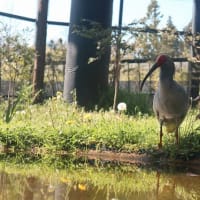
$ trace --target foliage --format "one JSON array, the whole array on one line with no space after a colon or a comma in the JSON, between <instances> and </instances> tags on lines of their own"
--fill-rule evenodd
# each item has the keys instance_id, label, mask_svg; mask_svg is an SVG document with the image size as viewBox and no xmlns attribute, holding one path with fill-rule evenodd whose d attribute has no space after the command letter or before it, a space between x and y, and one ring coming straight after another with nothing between
<instances>
[{"instance_id":1,"label":"foliage","mask_svg":"<svg viewBox=\"0 0 200 200\"><path fill-rule=\"evenodd\" d=\"M62 94L58 93L56 97L50 99L43 105L33 105L23 104L24 106L19 107L9 124L1 121L0 132L0 142L3 149L12 149L15 151L27 151L42 154L46 154L54 152L76 152L79 150L85 151L90 149L99 150L108 150L120 152L126 152L149 153L156 156L160 154L157 150L158 136L158 124L155 118L144 113L142 113L142 108L135 107L133 102L132 108L130 103L127 102L128 108L127 112L129 115L122 113L116 113L111 110L107 111L99 111L87 112L75 105L68 105L62 101ZM185 159L189 159L198 155L200 149L199 145L200 139L199 141L200 130L198 126L194 127L192 130L187 128L187 124L183 124L185 130L181 132L181 143L178 150L174 144L174 135L164 135L164 156L172 158L176 158L180 157ZM130 109L134 109L135 116L130 115ZM144 97L137 97L139 102ZM190 124L196 124L196 121L192 121ZM192 112L188 115L191 116Z\"/></svg>"},{"instance_id":2,"label":"foliage","mask_svg":"<svg viewBox=\"0 0 200 200\"><path fill-rule=\"evenodd\" d=\"M143 59L144 58L153 58L157 55L158 55L160 48L160 35L153 33L148 33L147 31L147 33L139 35L136 42L140 45L138 53L141 51ZM151 0L151 2L148 7L146 15L141 21L146 26L151 29L158 29L158 26L163 16L160 14L158 2L157 0Z\"/></svg>"},{"instance_id":3,"label":"foliage","mask_svg":"<svg viewBox=\"0 0 200 200\"><path fill-rule=\"evenodd\" d=\"M126 114L131 115L137 115L140 113L152 114L151 105L151 98L152 98L149 94L137 93L132 93L125 90L121 90L121 88L118 93L118 98L116 103L125 102L127 106L128 110L127 108ZM108 88L106 92L104 94L99 100L98 105L99 109L103 109L108 110L112 109L113 98L112 98L114 94L114 89L112 88Z\"/></svg>"},{"instance_id":4,"label":"foliage","mask_svg":"<svg viewBox=\"0 0 200 200\"><path fill-rule=\"evenodd\" d=\"M90 20L82 19L81 24L82 25L76 26L78 25L74 25L73 30L73 34L76 34L82 37L83 37L87 38L91 40L91 38L93 42L96 47L96 52L94 52L94 57L89 58L88 63L94 62L95 61L101 58L105 53L107 46L110 46L112 43L112 39L111 35L112 31L109 27L108 29L103 28L101 24L97 22Z\"/></svg>"},{"instance_id":5,"label":"foliage","mask_svg":"<svg viewBox=\"0 0 200 200\"><path fill-rule=\"evenodd\" d=\"M48 45L48 47L46 51L46 59L45 76L45 80L50 87L49 93L51 96L55 96L57 91L60 89L59 86L58 82L63 82L64 80L64 70L65 66L66 50L66 45L67 44L63 43L62 39L59 39L59 40L55 42L56 41L51 40Z\"/></svg>"},{"instance_id":6,"label":"foliage","mask_svg":"<svg viewBox=\"0 0 200 200\"><path fill-rule=\"evenodd\" d=\"M29 47L27 42L25 38L23 38L22 34L16 33L17 34L12 34L10 29L6 26L5 26L1 28L0 52L1 56L1 69L2 79L10 81L9 82L9 86L8 95L14 96L15 94L15 90L19 87L25 85L27 85L31 83L32 75L33 64L34 52L33 48ZM17 81L18 85L15 85Z\"/></svg>"},{"instance_id":7,"label":"foliage","mask_svg":"<svg viewBox=\"0 0 200 200\"><path fill-rule=\"evenodd\" d=\"M1 142L7 146L14 146L16 149L31 148L36 145L34 141L38 141L38 137L45 142L41 145L48 149L72 151L78 148L83 149L91 148L94 149L100 148L115 149L123 149L125 144L128 142L135 144L145 138L143 134L137 134L131 138L130 132L132 126L134 132L134 122L135 120L124 115L122 118L117 114L113 114L111 110L106 112L102 111L92 113L88 113L81 109L63 103L59 94L58 96L46 102L46 104L42 106L37 105L33 106L22 107L23 110L18 110L11 121L7 126L2 123L1 130L2 135ZM19 147L19 141L29 142L33 146L29 146ZM27 133L28 129L33 137L28 138L30 141L24 140L23 137ZM127 122L123 122L122 119L127 120ZM136 123L140 123L138 119ZM138 131L141 133L143 129L143 126L141 131ZM13 134L15 136L9 136Z\"/></svg>"},{"instance_id":8,"label":"foliage","mask_svg":"<svg viewBox=\"0 0 200 200\"><path fill-rule=\"evenodd\" d=\"M23 108L21 107L26 108L32 104L33 102L34 97L32 97L32 86L28 86L24 85L26 86L22 86L20 90L16 92L16 95L18 96L12 98L8 98L7 101L3 102L6 104L3 119L4 117L5 122L8 123L10 122L16 113L18 108L22 109Z\"/></svg>"},{"instance_id":9,"label":"foliage","mask_svg":"<svg viewBox=\"0 0 200 200\"><path fill-rule=\"evenodd\" d=\"M30 30L26 29L21 33L13 33L12 29L5 25L1 25L0 30L1 35L0 42L0 53L1 69L0 78L2 82L1 84L1 88L3 95L7 95L11 102L11 103L16 100L12 99L17 95L24 86L31 87L32 83L32 74L33 70L35 53L34 48L28 44L28 39L26 35L30 33ZM62 40L55 42L51 40L47 49L46 70L45 78L46 84L46 90L50 95L55 96L57 89L61 90L61 86L57 82L63 82L64 70L65 59L66 53L66 47ZM7 94L4 94L6 90ZM50 84L50 89L48 89L49 87Z\"/></svg>"},{"instance_id":10,"label":"foliage","mask_svg":"<svg viewBox=\"0 0 200 200\"><path fill-rule=\"evenodd\" d=\"M143 18L130 24L130 31L135 34L135 40L133 43L134 53L133 51L134 58L139 58L154 59L157 55L161 53L165 53L173 57L188 57L189 51L185 46L184 37L186 38L187 34L181 38L181 35L179 35L177 29L174 25L171 17L169 16L166 26L163 29L159 30L160 23L163 16L160 12L159 5L157 0L151 0L147 10L146 16Z\"/></svg>"},{"instance_id":11,"label":"foliage","mask_svg":"<svg viewBox=\"0 0 200 200\"><path fill-rule=\"evenodd\" d=\"M4 115L4 119L7 123L10 122L13 117L13 115L14 115L16 111L16 107L20 100L20 97L17 97L16 100L14 100L11 104L11 100L9 98L7 102L8 102L7 108Z\"/></svg>"},{"instance_id":12,"label":"foliage","mask_svg":"<svg viewBox=\"0 0 200 200\"><path fill-rule=\"evenodd\" d=\"M182 127L180 130L180 135L181 139L178 148L175 144L171 145L168 144L164 147L167 154L166 156L171 158L174 159L180 159L189 160L195 158L199 154L200 148L200 126L198 121L196 118L197 115L199 111L196 109L191 109L186 117L186 118L183 123Z\"/></svg>"}]
</instances>

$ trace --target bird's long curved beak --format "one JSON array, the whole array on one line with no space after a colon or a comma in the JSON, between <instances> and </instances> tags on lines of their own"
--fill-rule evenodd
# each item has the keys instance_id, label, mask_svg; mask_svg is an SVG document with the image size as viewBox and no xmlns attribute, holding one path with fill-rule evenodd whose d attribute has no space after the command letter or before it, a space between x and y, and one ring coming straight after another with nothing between
<instances>
[{"instance_id":1,"label":"bird's long curved beak","mask_svg":"<svg viewBox=\"0 0 200 200\"><path fill-rule=\"evenodd\" d=\"M142 91L143 86L147 78L156 70L159 66L156 62L151 68L144 78L140 86L140 91Z\"/></svg>"}]
</instances>

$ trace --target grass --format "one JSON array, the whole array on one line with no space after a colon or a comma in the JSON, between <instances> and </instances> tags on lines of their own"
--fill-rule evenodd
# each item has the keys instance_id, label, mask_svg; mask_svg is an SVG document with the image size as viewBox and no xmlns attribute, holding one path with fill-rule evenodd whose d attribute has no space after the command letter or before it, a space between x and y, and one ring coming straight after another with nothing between
<instances>
[{"instance_id":1,"label":"grass","mask_svg":"<svg viewBox=\"0 0 200 200\"><path fill-rule=\"evenodd\" d=\"M72 105L68 105L62 102L62 100L52 99L47 101L45 105L36 105L28 107L26 110L18 111L10 123L5 123L1 120L0 135L2 144L9 146L14 146L15 148L24 150L27 148L31 148L35 146L41 147L42 146L48 149L72 151L79 149L83 150L90 149L103 149L120 151L126 149L129 143L133 149L146 140L146 130L150 130L153 131L153 126L156 124L151 116L149 120L150 123L146 123L146 118L141 116L133 117L123 114L115 113L112 111L100 111L86 112L82 109ZM145 122L146 126L142 126Z\"/></svg>"},{"instance_id":2,"label":"grass","mask_svg":"<svg viewBox=\"0 0 200 200\"><path fill-rule=\"evenodd\" d=\"M155 115L144 114L139 111L133 115L125 113L116 113L111 110L104 111L102 110L87 112L75 105L71 105L64 103L59 93L58 96L48 100L42 105L31 105L19 106L12 118L12 120L7 123L1 117L0 126L0 147L4 150L25 152L44 153L60 152L64 151L72 153L79 151L86 151L91 149L103 151L106 150L118 152L126 152L149 153L157 156L157 145L159 138L158 132L159 130L158 123L154 116ZM197 111L194 111L190 111L181 128L181 140L178 148L174 143L174 135L164 135L164 140L163 155L174 159L178 158L185 159L195 158L200 153L200 127L198 121L195 121L194 117ZM138 105L138 110L141 110Z\"/></svg>"}]
</instances>

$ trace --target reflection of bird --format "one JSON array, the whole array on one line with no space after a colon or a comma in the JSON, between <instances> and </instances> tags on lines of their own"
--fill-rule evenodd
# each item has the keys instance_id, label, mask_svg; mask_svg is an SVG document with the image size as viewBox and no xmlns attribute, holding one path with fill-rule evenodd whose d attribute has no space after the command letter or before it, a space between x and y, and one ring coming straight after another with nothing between
<instances>
[{"instance_id":1,"label":"reflection of bird","mask_svg":"<svg viewBox=\"0 0 200 200\"><path fill-rule=\"evenodd\" d=\"M189 99L185 91L182 86L180 86L177 82L173 80L173 78L175 71L175 66L172 60L169 56L165 55L161 55L159 56L158 56L155 63L146 75L142 82L141 86L141 90L147 78L151 75L153 71L160 67L160 75L158 87L157 91L155 93L153 101L153 109L160 123L160 141L158 145L160 149L162 146L162 141L163 131L162 129L163 125L166 126L166 131L169 132L175 132L176 142L177 145L179 143L178 130L179 127L187 113L189 105Z\"/></svg>"}]
</instances>

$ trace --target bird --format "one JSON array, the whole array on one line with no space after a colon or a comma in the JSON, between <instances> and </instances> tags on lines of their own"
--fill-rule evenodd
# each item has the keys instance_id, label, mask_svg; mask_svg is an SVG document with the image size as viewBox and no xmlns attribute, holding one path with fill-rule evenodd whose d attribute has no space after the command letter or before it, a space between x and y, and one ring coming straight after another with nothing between
<instances>
[{"instance_id":1,"label":"bird","mask_svg":"<svg viewBox=\"0 0 200 200\"><path fill-rule=\"evenodd\" d=\"M179 142L179 128L184 119L187 114L189 107L189 99L188 95L182 86L174 80L175 70L175 66L173 61L171 57L165 54L162 54L157 57L155 62L146 75L143 80L140 86L141 91L146 80L156 69L160 68L160 72L159 76L158 87L154 94L153 101L153 110L159 122L160 126L160 140L158 144L159 149L163 148L162 147L163 127L164 125L166 128L166 132L171 133L175 132L175 142L178 146Z\"/></svg>"}]
</instances>

